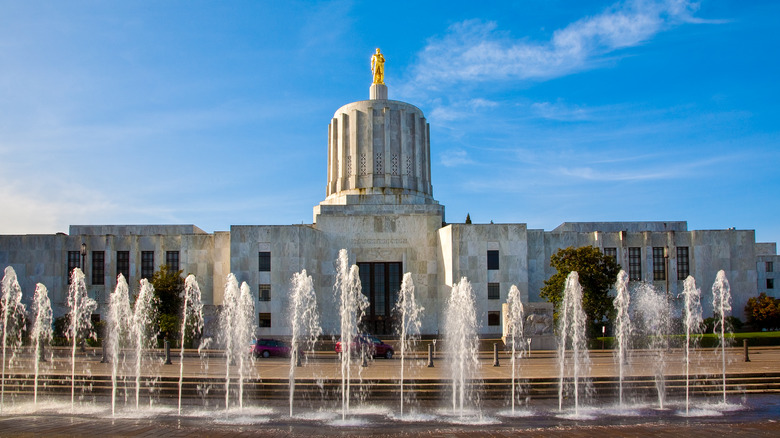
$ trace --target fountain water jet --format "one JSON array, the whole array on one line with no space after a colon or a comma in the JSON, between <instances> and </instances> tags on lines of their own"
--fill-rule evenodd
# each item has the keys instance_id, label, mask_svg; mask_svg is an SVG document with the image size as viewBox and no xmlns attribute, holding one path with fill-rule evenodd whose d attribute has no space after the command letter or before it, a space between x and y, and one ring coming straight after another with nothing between
<instances>
[{"instance_id":1,"label":"fountain water jet","mask_svg":"<svg viewBox=\"0 0 780 438\"><path fill-rule=\"evenodd\" d=\"M651 360L657 393L659 409L664 409L665 399L665 377L666 355L669 345L669 339L671 319L671 310L667 295L658 291L646 283L642 283L635 289L634 312L634 319L642 334L642 339L647 342L643 347L653 351L653 360Z\"/></svg>"},{"instance_id":2,"label":"fountain water jet","mask_svg":"<svg viewBox=\"0 0 780 438\"><path fill-rule=\"evenodd\" d=\"M511 346L511 363L512 373L511 404L512 414L515 414L516 392L516 378L517 362L518 356L523 357L525 350L527 344L524 339L524 310L519 289L514 285L512 285L509 292L504 313L504 342L506 345L508 339ZM520 349L516 348L519 344Z\"/></svg>"},{"instance_id":3,"label":"fountain water jet","mask_svg":"<svg viewBox=\"0 0 780 438\"><path fill-rule=\"evenodd\" d=\"M618 364L619 372L619 405L623 407L623 384L625 373L625 368L628 363L628 354L629 344L632 333L632 326L629 314L630 297L627 284L629 280L628 274L622 270L618 274L616 285L615 283L616 295L613 304L616 310L616 318L615 325L618 344L618 349L615 358Z\"/></svg>"},{"instance_id":4,"label":"fountain water jet","mask_svg":"<svg viewBox=\"0 0 780 438\"><path fill-rule=\"evenodd\" d=\"M2 382L0 385L0 412L4 404L5 375L7 351L10 348L11 354L8 364L13 364L17 349L21 346L22 340L22 332L24 325L25 306L21 303L22 293L15 271L11 266L5 268L3 280L2 281L3 332L2 339Z\"/></svg>"},{"instance_id":5,"label":"fountain water jet","mask_svg":"<svg viewBox=\"0 0 780 438\"><path fill-rule=\"evenodd\" d=\"M108 353L112 369L112 388L111 399L112 415L115 414L118 373L120 366L124 364L124 353L120 361L121 348L127 344L130 336L130 328L127 324L128 321L132 321L133 315L129 301L129 287L123 274L120 273L117 277L117 285L114 291L109 298L109 308L107 326L107 331L108 335L106 340Z\"/></svg>"},{"instance_id":6,"label":"fountain water jet","mask_svg":"<svg viewBox=\"0 0 780 438\"><path fill-rule=\"evenodd\" d=\"M559 312L559 322L558 326L559 336L558 356L559 378L559 410L562 410L565 383L566 357L566 349L570 344L572 351L572 375L575 404L575 415L579 415L580 377L589 374L590 364L591 364L586 343L586 315L582 307L583 291L576 271L572 271L567 278L562 303ZM586 393L589 387L589 380L585 380Z\"/></svg>"},{"instance_id":7,"label":"fountain water jet","mask_svg":"<svg viewBox=\"0 0 780 438\"><path fill-rule=\"evenodd\" d=\"M53 315L47 288L43 284L37 283L35 291L32 306L32 312L34 317L31 332L31 340L34 344L34 369L35 373L34 382L34 404L37 408L38 380L40 368L40 363L43 359L44 361L42 347L50 342L53 333L52 329Z\"/></svg>"},{"instance_id":8,"label":"fountain water jet","mask_svg":"<svg viewBox=\"0 0 780 438\"><path fill-rule=\"evenodd\" d=\"M83 336L84 343L88 337L93 337L92 328L91 316L97 307L96 301L88 296L84 272L79 268L74 268L71 274L71 283L69 287L68 304L70 311L70 318L67 336L72 342L71 361L71 411L75 406L75 374L76 352L79 336Z\"/></svg>"},{"instance_id":9,"label":"fountain water jet","mask_svg":"<svg viewBox=\"0 0 780 438\"><path fill-rule=\"evenodd\" d=\"M475 389L477 372L479 367L478 352L479 343L477 334L478 330L474 292L467 278L463 277L459 282L452 286L451 294L447 302L445 313L445 346L448 359L447 363L452 382L452 410L462 418L464 414L467 400L473 402L478 411L479 398Z\"/></svg>"},{"instance_id":10,"label":"fountain water jet","mask_svg":"<svg viewBox=\"0 0 780 438\"><path fill-rule=\"evenodd\" d=\"M402 417L404 413L404 388L405 366L405 358L413 348L420 335L421 319L424 308L417 303L415 296L415 290L411 274L407 272L404 274L398 299L396 306L396 310L400 317L398 329L401 357L400 398L400 413Z\"/></svg>"},{"instance_id":11,"label":"fountain water jet","mask_svg":"<svg viewBox=\"0 0 780 438\"><path fill-rule=\"evenodd\" d=\"M185 341L188 334L193 338L198 337L201 333L204 325L203 316L203 307L199 285L194 275L190 274L185 278L184 299L182 313L181 338L180 347L180 371L178 387L178 414L181 415L181 400L183 381Z\"/></svg>"},{"instance_id":12,"label":"fountain water jet","mask_svg":"<svg viewBox=\"0 0 780 438\"><path fill-rule=\"evenodd\" d=\"M227 278L222 309L219 316L220 338L221 342L225 349L226 363L225 392L225 409L229 410L230 368L232 364L236 364L238 368L239 380L238 399L239 409L243 409L243 389L244 381L250 371L250 367L254 361L253 355L248 355L246 350L253 338L253 324L254 304L249 287L246 282L242 283L240 289L235 275L231 273Z\"/></svg>"},{"instance_id":13,"label":"fountain water jet","mask_svg":"<svg viewBox=\"0 0 780 438\"><path fill-rule=\"evenodd\" d=\"M295 383L295 371L300 359L301 350L307 351L312 350L317 339L322 331L317 310L316 294L314 289L312 277L304 269L299 273L295 273L291 280L292 285L291 292L289 314L291 321L292 336L291 342L289 378L290 391L289 396L289 416L293 417L293 407Z\"/></svg>"},{"instance_id":14,"label":"fountain water jet","mask_svg":"<svg viewBox=\"0 0 780 438\"><path fill-rule=\"evenodd\" d=\"M686 333L685 334L685 352L684 359L685 363L686 385L686 415L689 415L689 398L690 376L690 354L692 349L695 349L695 339L693 340L694 346L692 342L691 334L701 333L702 311L700 300L700 291L696 286L695 280L692 276L688 276L684 282L684 291L683 289L684 305L683 314Z\"/></svg>"},{"instance_id":15,"label":"fountain water jet","mask_svg":"<svg viewBox=\"0 0 780 438\"><path fill-rule=\"evenodd\" d=\"M139 408L140 398L140 385L143 361L144 351L152 347L157 337L157 333L152 332L153 324L156 318L153 302L154 298L154 287L149 283L147 279L140 280L140 290L135 302L132 318L131 335L135 351L135 393L136 409Z\"/></svg>"},{"instance_id":16,"label":"fountain water jet","mask_svg":"<svg viewBox=\"0 0 780 438\"><path fill-rule=\"evenodd\" d=\"M712 287L713 299L713 307L715 315L715 325L713 329L714 333L718 336L722 366L723 403L726 404L726 349L728 342L725 332L729 331L727 325L727 314L731 312L731 301L730 286L724 271L720 270L717 274L716 279Z\"/></svg>"},{"instance_id":17,"label":"fountain water jet","mask_svg":"<svg viewBox=\"0 0 780 438\"><path fill-rule=\"evenodd\" d=\"M334 285L334 293L339 304L341 347L341 381L342 403L342 421L346 420L346 416L350 408L350 400L351 360L353 343L358 333L358 325L362 319L369 304L367 298L362 292L358 267L354 265L349 267L348 254L346 249L340 249L336 269L336 279Z\"/></svg>"}]
</instances>

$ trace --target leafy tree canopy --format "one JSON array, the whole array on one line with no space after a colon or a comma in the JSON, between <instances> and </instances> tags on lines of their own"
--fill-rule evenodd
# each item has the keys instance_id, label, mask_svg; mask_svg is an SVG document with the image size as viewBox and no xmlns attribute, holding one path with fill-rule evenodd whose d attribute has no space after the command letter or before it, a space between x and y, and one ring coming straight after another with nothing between
<instances>
[{"instance_id":1,"label":"leafy tree canopy","mask_svg":"<svg viewBox=\"0 0 780 438\"><path fill-rule=\"evenodd\" d=\"M753 297L748 300L745 309L748 323L752 325L754 329L775 329L780 328L780 300L774 298L766 295L765 293L761 293L758 297Z\"/></svg>"},{"instance_id":2,"label":"leafy tree canopy","mask_svg":"<svg viewBox=\"0 0 780 438\"><path fill-rule=\"evenodd\" d=\"M184 280L181 276L183 271L173 271L166 265L162 265L159 270L154 273L150 281L154 289L154 293L158 303L157 314L178 315L181 313L182 299L184 288Z\"/></svg>"},{"instance_id":3,"label":"leafy tree canopy","mask_svg":"<svg viewBox=\"0 0 780 438\"><path fill-rule=\"evenodd\" d=\"M578 272L580 283L583 289L583 308L590 322L601 321L613 311L612 297L608 294L617 279L617 275L621 268L612 257L602 254L599 249L592 246L586 246L577 248L571 247L560 249L550 257L550 265L557 269L557 273L545 281L545 285L541 290L540 295L554 305L557 310L562 302L567 277L572 270Z\"/></svg>"}]
</instances>

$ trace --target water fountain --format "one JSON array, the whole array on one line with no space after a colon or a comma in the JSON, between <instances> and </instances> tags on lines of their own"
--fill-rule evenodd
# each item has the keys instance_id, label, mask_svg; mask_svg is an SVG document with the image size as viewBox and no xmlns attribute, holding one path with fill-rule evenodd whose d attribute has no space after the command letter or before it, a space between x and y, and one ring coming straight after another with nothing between
<instances>
[{"instance_id":1,"label":"water fountain","mask_svg":"<svg viewBox=\"0 0 780 438\"><path fill-rule=\"evenodd\" d=\"M124 276L120 273L117 278L117 285L114 291L109 298L109 305L107 325L107 338L103 341L107 343L107 347L108 359L111 364L111 378L112 384L111 401L112 415L116 414L117 383L120 367L125 363L125 356L122 352L122 347L129 344L131 327L127 323L132 320L133 316L129 301L129 287Z\"/></svg>"},{"instance_id":2,"label":"water fountain","mask_svg":"<svg viewBox=\"0 0 780 438\"><path fill-rule=\"evenodd\" d=\"M577 272L573 270L567 278L563 297L563 301L559 310L559 316L558 333L559 337L558 352L559 386L559 411L563 410L563 404L566 373L566 351L568 346L572 349L571 360L573 390L575 405L575 416L579 416L580 398L580 378L584 379L584 384L587 393L589 382L586 376L590 370L590 359L586 343L586 316L582 306L583 292Z\"/></svg>"},{"instance_id":3,"label":"water fountain","mask_svg":"<svg viewBox=\"0 0 780 438\"><path fill-rule=\"evenodd\" d=\"M658 291L646 283L640 283L634 292L636 298L632 301L634 310L633 315L633 321L639 332L645 344L640 346L646 348L651 352L650 361L652 366L657 394L659 409L664 409L665 401L665 378L666 356L669 345L669 339L671 319L671 310L668 297L665 293Z\"/></svg>"},{"instance_id":4,"label":"water fountain","mask_svg":"<svg viewBox=\"0 0 780 438\"><path fill-rule=\"evenodd\" d=\"M618 344L618 349L615 356L619 370L619 404L623 407L623 384L625 373L625 369L628 363L628 351L632 333L632 327L629 315L630 295L628 289L628 283L629 279L628 275L625 271L621 270L618 275L617 281L615 285L616 291L616 296L613 302L616 312L615 330Z\"/></svg>"},{"instance_id":5,"label":"water fountain","mask_svg":"<svg viewBox=\"0 0 780 438\"><path fill-rule=\"evenodd\" d=\"M22 331L24 327L25 306L21 303L22 297L22 291L17 278L15 271L11 266L5 268L3 280L2 281L2 311L3 315L2 356L2 382L0 385L0 413L4 404L5 390L6 358L9 349L11 353L9 364L13 364L18 349L21 345L22 341Z\"/></svg>"},{"instance_id":6,"label":"water fountain","mask_svg":"<svg viewBox=\"0 0 780 438\"><path fill-rule=\"evenodd\" d=\"M312 277L307 274L305 269L298 273L294 274L291 280L291 289L289 313L292 333L291 342L289 378L290 391L289 396L289 416L293 417L293 407L295 384L295 371L300 362L302 352L312 350L322 330L320 326L315 290Z\"/></svg>"},{"instance_id":7,"label":"water fountain","mask_svg":"<svg viewBox=\"0 0 780 438\"><path fill-rule=\"evenodd\" d=\"M341 382L342 404L342 421L345 421L350 408L350 404L352 357L352 347L358 333L358 326L364 315L365 311L369 304L367 299L362 291L359 275L358 267L354 265L350 267L346 249L342 249L339 253L336 268L336 277L334 285L334 292L336 300L339 304L340 326L340 340L342 348L341 357Z\"/></svg>"},{"instance_id":8,"label":"water fountain","mask_svg":"<svg viewBox=\"0 0 780 438\"><path fill-rule=\"evenodd\" d=\"M40 372L40 362L46 360L44 356L44 346L49 344L51 340L53 332L52 328L53 316L50 300L48 296L48 291L45 285L38 283L35 289L32 306L33 324L31 329L30 340L34 345L33 355L34 369L35 374L34 381L34 404L37 408L38 392L38 380Z\"/></svg>"},{"instance_id":9,"label":"water fountain","mask_svg":"<svg viewBox=\"0 0 780 438\"><path fill-rule=\"evenodd\" d=\"M238 371L238 401L239 409L243 409L243 390L245 378L249 375L254 359L252 355L246 353L254 336L253 327L254 302L252 298L249 286L244 281L239 288L237 278L232 273L228 275L225 287L224 303L219 318L220 335L219 339L225 350L226 371L225 382L225 410L229 409L230 388L231 376L231 365L236 364Z\"/></svg>"},{"instance_id":10,"label":"water fountain","mask_svg":"<svg viewBox=\"0 0 780 438\"><path fill-rule=\"evenodd\" d=\"M411 274L407 272L404 274L396 306L396 310L400 317L399 325L397 328L400 345L400 364L401 368L400 385L400 414L403 418L404 412L404 388L405 366L405 358L413 348L420 335L421 319L424 308L416 302L414 285Z\"/></svg>"},{"instance_id":11,"label":"water fountain","mask_svg":"<svg viewBox=\"0 0 780 438\"><path fill-rule=\"evenodd\" d=\"M180 368L178 390L178 412L181 416L181 400L183 381L185 344L188 335L194 338L198 337L202 332L204 324L203 317L203 304L201 300L201 292L197 281L194 275L190 274L185 278L184 295L184 300L182 308L182 318L180 348Z\"/></svg>"},{"instance_id":12,"label":"water fountain","mask_svg":"<svg viewBox=\"0 0 780 438\"><path fill-rule=\"evenodd\" d=\"M724 271L720 270L717 274L716 279L712 287L713 299L712 303L715 315L715 324L713 330L718 337L719 341L719 350L722 363L723 404L726 404L726 348L729 342L726 333L730 331L727 325L727 316L731 311L731 301L730 286Z\"/></svg>"},{"instance_id":13,"label":"water fountain","mask_svg":"<svg viewBox=\"0 0 780 438\"><path fill-rule=\"evenodd\" d=\"M479 398L476 388L476 379L479 366L478 351L479 342L477 334L478 330L474 292L467 278L463 277L459 282L452 286L451 294L446 304L444 334L448 370L451 378L452 400L453 413L462 418L465 413L467 401L472 403L472 407L479 412Z\"/></svg>"},{"instance_id":14,"label":"water fountain","mask_svg":"<svg viewBox=\"0 0 780 438\"><path fill-rule=\"evenodd\" d=\"M701 333L702 313L700 298L700 291L696 286L695 280L692 276L688 276L684 282L684 289L682 293L684 300L683 316L685 331L685 338L684 355L686 382L685 413L689 416L689 411L690 399L689 395L690 389L690 375L691 351L695 349L696 338L692 339L691 335Z\"/></svg>"},{"instance_id":15,"label":"water fountain","mask_svg":"<svg viewBox=\"0 0 780 438\"><path fill-rule=\"evenodd\" d=\"M154 331L154 322L156 318L155 308L153 304L154 294L154 287L149 283L147 279L140 280L140 291L136 298L133 311L131 329L131 337L133 342L135 353L135 395L136 409L139 409L140 397L141 377L143 372L144 352L153 347L158 334Z\"/></svg>"},{"instance_id":16,"label":"water fountain","mask_svg":"<svg viewBox=\"0 0 780 438\"><path fill-rule=\"evenodd\" d=\"M508 295L504 320L504 332L505 343L511 344L511 366L512 370L511 375L511 411L513 415L515 414L516 394L516 382L517 360L519 355L521 358L525 351L526 345L524 338L524 310L519 289L514 285L512 285Z\"/></svg>"},{"instance_id":17,"label":"water fountain","mask_svg":"<svg viewBox=\"0 0 780 438\"><path fill-rule=\"evenodd\" d=\"M76 354L79 338L85 343L87 338L93 337L92 328L91 316L97 307L96 301L88 296L84 273L78 268L73 268L71 275L71 283L69 287L68 300L68 306L70 310L69 326L67 336L72 341L71 360L71 411L75 406L75 376Z\"/></svg>"}]
</instances>

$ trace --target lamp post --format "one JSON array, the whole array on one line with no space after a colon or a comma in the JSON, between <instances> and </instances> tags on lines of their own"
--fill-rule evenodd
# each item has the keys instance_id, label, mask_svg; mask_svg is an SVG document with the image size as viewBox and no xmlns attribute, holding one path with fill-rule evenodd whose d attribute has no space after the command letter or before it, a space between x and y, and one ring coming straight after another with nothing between
<instances>
[{"instance_id":1,"label":"lamp post","mask_svg":"<svg viewBox=\"0 0 780 438\"><path fill-rule=\"evenodd\" d=\"M87 252L87 248L85 243L81 243L81 253L80 251L81 258L81 267L82 271L86 277L85 261ZM86 282L86 278L85 279Z\"/></svg>"}]
</instances>

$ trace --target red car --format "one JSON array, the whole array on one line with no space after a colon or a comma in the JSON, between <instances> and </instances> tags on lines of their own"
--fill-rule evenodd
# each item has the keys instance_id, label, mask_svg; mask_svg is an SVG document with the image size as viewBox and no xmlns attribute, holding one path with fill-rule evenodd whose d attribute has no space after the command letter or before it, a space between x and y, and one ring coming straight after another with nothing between
<instances>
[{"instance_id":1,"label":"red car","mask_svg":"<svg viewBox=\"0 0 780 438\"><path fill-rule=\"evenodd\" d=\"M363 334L365 335L359 335L352 341L351 349L354 354L359 354L364 347L374 357L384 357L391 360L394 354L394 350L392 346L385 343L375 336ZM342 348L341 341L338 341L335 346L335 350L338 354L342 352Z\"/></svg>"},{"instance_id":2,"label":"red car","mask_svg":"<svg viewBox=\"0 0 780 438\"><path fill-rule=\"evenodd\" d=\"M256 358L260 357L267 358L273 356L289 357L291 349L290 345L282 341L271 339L258 339L252 348L252 352Z\"/></svg>"}]
</instances>

